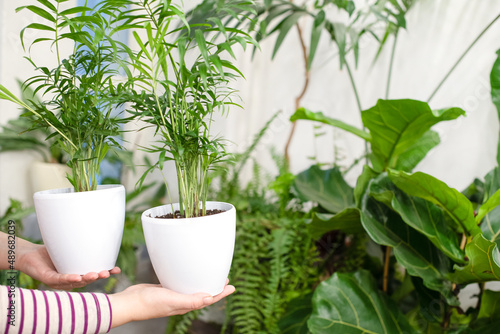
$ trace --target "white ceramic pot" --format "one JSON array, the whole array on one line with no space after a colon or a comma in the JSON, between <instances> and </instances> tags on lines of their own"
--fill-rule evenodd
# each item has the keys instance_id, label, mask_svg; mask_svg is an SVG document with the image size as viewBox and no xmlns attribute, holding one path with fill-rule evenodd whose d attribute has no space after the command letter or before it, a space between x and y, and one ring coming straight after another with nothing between
<instances>
[{"instance_id":1,"label":"white ceramic pot","mask_svg":"<svg viewBox=\"0 0 500 334\"><path fill-rule=\"evenodd\" d=\"M226 212L213 215L193 218L171 219L153 218L155 217L171 213L171 205L160 206L145 211L142 215L142 223L148 252L157 276L163 287L185 294L203 292L213 295L217 295L223 291L230 269L234 250L236 223L236 211L233 205L220 202L207 202L207 209L218 209ZM179 204L174 204L174 210L178 210Z\"/></svg>"},{"instance_id":2,"label":"white ceramic pot","mask_svg":"<svg viewBox=\"0 0 500 334\"><path fill-rule=\"evenodd\" d=\"M44 243L53 262L58 272L62 273L82 275L91 272L98 272L112 269L115 265L120 247L123 232L125 213L125 188L121 185L101 185L96 191L74 192L73 188L63 188L38 192L34 194L34 202L38 222Z\"/></svg>"}]
</instances>

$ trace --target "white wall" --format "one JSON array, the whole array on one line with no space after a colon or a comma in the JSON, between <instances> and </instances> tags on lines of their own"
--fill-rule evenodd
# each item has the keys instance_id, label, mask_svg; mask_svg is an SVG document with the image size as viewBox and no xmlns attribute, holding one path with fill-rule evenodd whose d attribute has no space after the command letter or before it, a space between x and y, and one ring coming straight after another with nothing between
<instances>
[{"instance_id":1,"label":"white wall","mask_svg":"<svg viewBox=\"0 0 500 334\"><path fill-rule=\"evenodd\" d=\"M498 139L498 118L490 97L489 74L499 48L500 22L497 22L468 55L432 101L431 108L458 106L467 110L467 117L435 126L443 142L416 168L437 177L462 191L475 177L483 177L496 163L496 147ZM500 11L500 2L492 0L479 1L453 0L421 0L408 14L408 30L400 33L396 54L390 98L411 98L425 101L459 56L484 28ZM301 90L304 80L303 62L297 35L293 30L274 60L269 61L274 41L269 40L262 44L262 52L257 54L252 64L245 56L243 67L248 79L242 87L242 93L247 109L241 112L235 112L229 116L224 127L225 134L236 143L246 143L275 111L283 110L286 116L293 113L294 100ZM346 70L340 72L336 47L323 37L311 73L311 83L302 103L304 107L361 127L361 120ZM291 149L291 164L293 172L298 172L309 167L310 161L306 158L316 151L320 162L333 162L333 136L345 157L342 164L347 166L364 152L362 141L347 133L336 129L335 134L327 127L329 135L315 142L313 138L313 123L300 120ZM386 79L390 55L391 40L377 63L372 67L372 60L378 46L373 40L365 40L362 44L360 65L354 76L359 90L363 109L368 109L385 96ZM290 125L283 121L277 121L266 142L282 150L288 136ZM265 148L257 153L260 160L271 167ZM359 168L346 175L353 184L359 173ZM311 22L302 22L307 26Z\"/></svg>"},{"instance_id":2,"label":"white wall","mask_svg":"<svg viewBox=\"0 0 500 334\"><path fill-rule=\"evenodd\" d=\"M496 56L495 51L500 48L500 22L497 22L465 59L431 103L432 108L459 106L467 110L467 117L436 126L443 142L417 168L439 178L462 191L475 177L483 177L496 163L496 146L498 138L498 122L495 109L489 96L489 73ZM500 2L493 0L472 1L462 0L421 0L408 15L408 31L400 32L390 98L410 98L426 100L453 63L479 33L500 11ZM240 66L247 78L238 84L246 110L235 110L226 117L217 121L216 131L235 143L233 150L243 150L251 141L254 135L277 109L284 113L274 124L254 156L272 172L274 166L267 149L271 145L282 151L290 129L287 119L293 112L295 98L301 90L304 79L302 57L296 34L293 30L274 60L269 60L274 41L268 40L262 44L262 51L257 53L251 62L249 54L240 54ZM311 72L311 84L302 104L312 110L319 111L354 125L361 126L361 121L346 71L340 71L335 46L324 36ZM348 165L363 153L363 142L344 132L323 127L329 134L315 141L313 137L313 123L300 121L291 149L292 171L298 172L308 167L311 161L306 158L315 152L321 162L333 162L333 136L344 158L342 165ZM1 0L0 8L0 82L9 87L15 87L15 77L25 78L31 73L17 38L19 31L34 17L28 13L15 15L14 9L25 2ZM375 65L371 66L378 44L372 41L364 41L361 51L361 61L355 76L364 109L368 109L384 96L390 51L388 47ZM38 157L34 154L10 153L0 155L0 213L7 207L9 196L30 202L31 195L27 183L27 166ZM18 115L16 108L5 102L0 102L0 123ZM147 143L150 139L148 134L139 135L138 144ZM349 182L354 183L359 171L355 170L348 174ZM132 175L127 183L130 187L136 182ZM138 135L130 134L128 138L132 141Z\"/></svg>"}]
</instances>

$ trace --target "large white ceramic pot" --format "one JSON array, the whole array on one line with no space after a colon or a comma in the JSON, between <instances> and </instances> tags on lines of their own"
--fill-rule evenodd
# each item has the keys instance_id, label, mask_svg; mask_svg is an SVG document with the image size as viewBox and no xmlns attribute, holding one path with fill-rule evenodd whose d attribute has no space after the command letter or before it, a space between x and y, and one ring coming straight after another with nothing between
<instances>
[{"instance_id":1,"label":"large white ceramic pot","mask_svg":"<svg viewBox=\"0 0 500 334\"><path fill-rule=\"evenodd\" d=\"M172 205L166 205L153 208L142 213L142 223L148 252L155 271L162 286L180 293L189 294L200 292L216 295L222 292L230 270L234 249L236 225L236 211L233 205L220 202L206 202L207 210L220 209L222 213L200 217L171 219L155 218L172 212ZM174 205L174 211L179 209L179 203Z\"/></svg>"},{"instance_id":2,"label":"large white ceramic pot","mask_svg":"<svg viewBox=\"0 0 500 334\"><path fill-rule=\"evenodd\" d=\"M38 192L34 194L34 202L38 222L44 243L53 262L58 272L68 274L78 274L82 275L91 272L98 272L112 269L115 265L120 247L123 232L125 213L125 188L121 185L101 185L96 191L74 192L73 188L63 188Z\"/></svg>"}]
</instances>

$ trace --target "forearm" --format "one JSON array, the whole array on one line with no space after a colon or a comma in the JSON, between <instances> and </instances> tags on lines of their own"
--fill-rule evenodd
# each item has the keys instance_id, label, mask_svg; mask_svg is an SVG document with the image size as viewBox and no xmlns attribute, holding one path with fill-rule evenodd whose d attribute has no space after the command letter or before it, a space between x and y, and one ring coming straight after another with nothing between
<instances>
[{"instance_id":1,"label":"forearm","mask_svg":"<svg viewBox=\"0 0 500 334\"><path fill-rule=\"evenodd\" d=\"M12 269L19 270L23 271L22 256L28 251L40 246L32 243L16 236L13 234L7 234L0 231L0 270Z\"/></svg>"},{"instance_id":2,"label":"forearm","mask_svg":"<svg viewBox=\"0 0 500 334\"><path fill-rule=\"evenodd\" d=\"M135 300L122 292L108 295L113 314L112 318L111 329L122 325L136 320L134 316L134 308ZM138 311L136 308L136 312Z\"/></svg>"},{"instance_id":3,"label":"forearm","mask_svg":"<svg viewBox=\"0 0 500 334\"><path fill-rule=\"evenodd\" d=\"M109 331L111 322L111 306L105 294L97 293L73 293L58 291L44 291L15 288L0 286L0 328L9 334L26 332L35 333L105 333Z\"/></svg>"}]
</instances>

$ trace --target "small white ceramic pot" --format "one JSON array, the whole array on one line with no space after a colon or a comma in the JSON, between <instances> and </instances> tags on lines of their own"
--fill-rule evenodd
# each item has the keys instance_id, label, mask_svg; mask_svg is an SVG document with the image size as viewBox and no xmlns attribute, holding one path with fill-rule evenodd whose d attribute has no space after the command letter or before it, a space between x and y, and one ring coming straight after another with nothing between
<instances>
[{"instance_id":1,"label":"small white ceramic pot","mask_svg":"<svg viewBox=\"0 0 500 334\"><path fill-rule=\"evenodd\" d=\"M73 188L63 188L38 192L34 194L34 202L38 222L44 243L53 262L58 272L66 274L78 274L82 275L91 272L98 272L112 269L115 265L120 247L123 232L125 213L125 188L121 185L101 185L96 191L74 192Z\"/></svg>"},{"instance_id":2,"label":"small white ceramic pot","mask_svg":"<svg viewBox=\"0 0 500 334\"><path fill-rule=\"evenodd\" d=\"M172 205L159 206L145 211L142 215L142 223L148 252L157 276L163 287L185 294L204 292L212 295L216 295L222 292L230 270L234 249L236 225L236 211L233 205L220 202L206 202L207 210L218 209L224 212L213 215L191 218L170 219L154 218L171 212ZM179 204L175 203L174 210L178 210Z\"/></svg>"}]
</instances>

